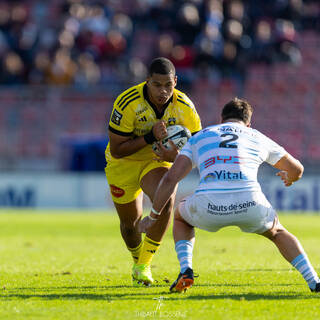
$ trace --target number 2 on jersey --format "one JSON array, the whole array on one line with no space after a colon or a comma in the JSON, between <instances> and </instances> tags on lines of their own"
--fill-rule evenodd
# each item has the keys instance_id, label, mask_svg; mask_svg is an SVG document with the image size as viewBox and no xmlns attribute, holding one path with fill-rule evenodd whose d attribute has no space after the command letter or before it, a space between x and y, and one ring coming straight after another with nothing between
<instances>
[{"instance_id":1,"label":"number 2 on jersey","mask_svg":"<svg viewBox=\"0 0 320 320\"><path fill-rule=\"evenodd\" d=\"M228 138L222 141L219 145L220 148L237 148L237 145L235 144L231 144L229 143L238 139L238 136L234 134L226 133L224 134L222 134L221 137L226 137L230 136L232 138Z\"/></svg>"}]
</instances>

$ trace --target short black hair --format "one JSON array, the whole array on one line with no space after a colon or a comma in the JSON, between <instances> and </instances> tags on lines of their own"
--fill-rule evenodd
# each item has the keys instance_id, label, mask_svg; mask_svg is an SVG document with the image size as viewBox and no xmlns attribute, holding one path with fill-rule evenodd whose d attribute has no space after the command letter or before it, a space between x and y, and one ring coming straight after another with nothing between
<instances>
[{"instance_id":1,"label":"short black hair","mask_svg":"<svg viewBox=\"0 0 320 320\"><path fill-rule=\"evenodd\" d=\"M170 73L173 73L171 74L175 75L175 68L173 64L169 59L163 57L159 57L152 60L152 61L148 69L148 74L150 77L154 73L166 75Z\"/></svg>"},{"instance_id":2,"label":"short black hair","mask_svg":"<svg viewBox=\"0 0 320 320\"><path fill-rule=\"evenodd\" d=\"M249 124L251 121L251 117L253 112L253 108L252 107L246 100L237 98L234 98L223 107L221 115L222 119L222 121L225 121L229 119L237 119L242 121L246 124Z\"/></svg>"}]
</instances>

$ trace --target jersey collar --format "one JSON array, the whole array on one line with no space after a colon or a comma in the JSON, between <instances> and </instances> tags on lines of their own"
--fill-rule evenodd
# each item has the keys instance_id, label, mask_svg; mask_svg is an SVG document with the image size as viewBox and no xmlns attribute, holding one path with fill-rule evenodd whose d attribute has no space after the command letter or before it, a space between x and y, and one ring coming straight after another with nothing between
<instances>
[{"instance_id":1,"label":"jersey collar","mask_svg":"<svg viewBox=\"0 0 320 320\"><path fill-rule=\"evenodd\" d=\"M164 114L166 109L168 106L173 100L173 96L171 96L171 97L168 101L164 106L165 107L162 112L159 112L156 106L150 101L147 90L147 85L145 84L144 83L143 90L144 99L147 101L154 111L156 115L157 119L161 119L162 118Z\"/></svg>"}]
</instances>

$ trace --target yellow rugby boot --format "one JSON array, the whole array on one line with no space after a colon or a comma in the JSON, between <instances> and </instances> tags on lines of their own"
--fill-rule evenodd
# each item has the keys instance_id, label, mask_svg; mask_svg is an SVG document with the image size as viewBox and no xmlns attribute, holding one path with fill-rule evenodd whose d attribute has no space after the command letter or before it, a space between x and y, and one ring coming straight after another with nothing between
<instances>
[{"instance_id":1,"label":"yellow rugby boot","mask_svg":"<svg viewBox=\"0 0 320 320\"><path fill-rule=\"evenodd\" d=\"M134 264L132 271L132 277L134 286L135 285L141 285L150 286L154 281L154 279L152 277L152 275L150 265L146 264Z\"/></svg>"}]
</instances>

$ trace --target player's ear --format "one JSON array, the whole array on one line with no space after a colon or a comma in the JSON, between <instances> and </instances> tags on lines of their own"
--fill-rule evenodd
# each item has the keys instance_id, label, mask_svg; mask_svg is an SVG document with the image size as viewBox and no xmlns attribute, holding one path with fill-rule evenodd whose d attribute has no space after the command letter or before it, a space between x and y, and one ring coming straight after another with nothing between
<instances>
[{"instance_id":1,"label":"player's ear","mask_svg":"<svg viewBox=\"0 0 320 320\"><path fill-rule=\"evenodd\" d=\"M174 87L176 87L177 83L177 76L175 76L174 79Z\"/></svg>"},{"instance_id":2,"label":"player's ear","mask_svg":"<svg viewBox=\"0 0 320 320\"><path fill-rule=\"evenodd\" d=\"M250 128L251 127L251 123L250 121L248 124L245 125Z\"/></svg>"}]
</instances>

